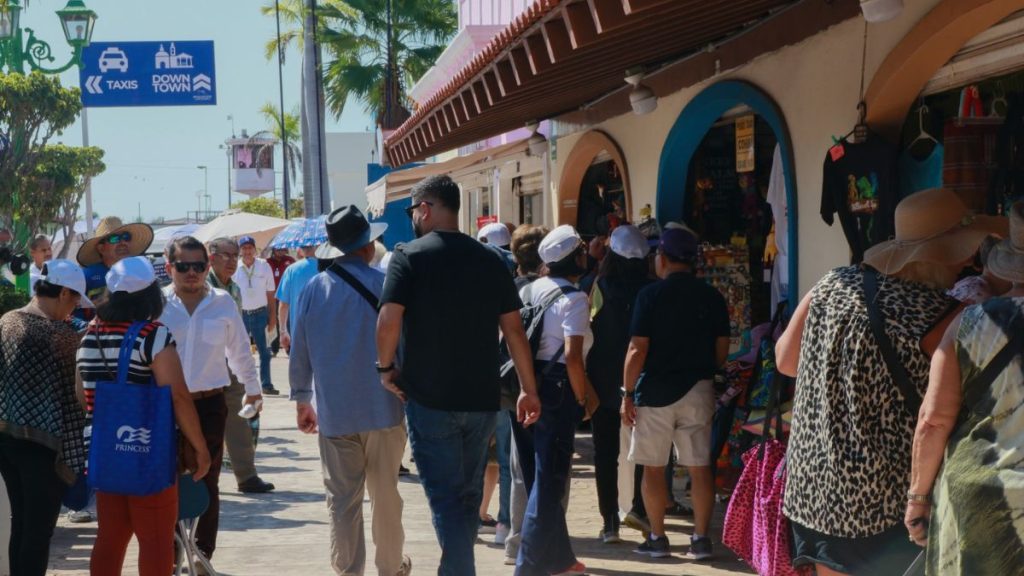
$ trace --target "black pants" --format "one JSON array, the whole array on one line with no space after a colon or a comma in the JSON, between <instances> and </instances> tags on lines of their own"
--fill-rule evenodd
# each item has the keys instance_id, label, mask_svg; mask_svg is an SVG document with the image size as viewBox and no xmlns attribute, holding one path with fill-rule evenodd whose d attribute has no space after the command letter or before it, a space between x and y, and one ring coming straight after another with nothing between
<instances>
[{"instance_id":1,"label":"black pants","mask_svg":"<svg viewBox=\"0 0 1024 576\"><path fill-rule=\"evenodd\" d=\"M56 452L37 443L0 434L0 468L10 500L12 529L9 547L10 574L22 576L45 576L48 564L50 543L59 514L63 495L67 487L58 477L55 468Z\"/></svg>"},{"instance_id":2,"label":"black pants","mask_svg":"<svg viewBox=\"0 0 1024 576\"><path fill-rule=\"evenodd\" d=\"M222 393L210 397L194 400L201 428L211 459L210 470L203 480L207 487L210 500L206 512L199 518L196 534L197 546L208 558L212 558L215 549L219 524L219 480L223 459L227 411L226 396Z\"/></svg>"},{"instance_id":3,"label":"black pants","mask_svg":"<svg viewBox=\"0 0 1024 576\"><path fill-rule=\"evenodd\" d=\"M621 417L617 406L612 406L601 403L591 418L592 436L594 447L595 474L600 512L605 523L618 524L618 462L620 454L620 441Z\"/></svg>"}]
</instances>

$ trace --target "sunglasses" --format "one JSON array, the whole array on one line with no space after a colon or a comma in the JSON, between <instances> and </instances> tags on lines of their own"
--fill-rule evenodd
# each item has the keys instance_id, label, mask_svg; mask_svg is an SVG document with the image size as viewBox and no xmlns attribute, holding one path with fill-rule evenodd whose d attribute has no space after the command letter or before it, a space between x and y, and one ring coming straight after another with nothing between
<instances>
[{"instance_id":1,"label":"sunglasses","mask_svg":"<svg viewBox=\"0 0 1024 576\"><path fill-rule=\"evenodd\" d=\"M204 262L176 262L172 264L178 273L184 274L191 270L197 273L202 273L206 271L207 267L207 262L203 261Z\"/></svg>"},{"instance_id":2,"label":"sunglasses","mask_svg":"<svg viewBox=\"0 0 1024 576\"><path fill-rule=\"evenodd\" d=\"M117 244L123 242L131 242L132 236L130 232L125 232L121 233L108 235L105 239L101 240L101 243L106 244Z\"/></svg>"},{"instance_id":3,"label":"sunglasses","mask_svg":"<svg viewBox=\"0 0 1024 576\"><path fill-rule=\"evenodd\" d=\"M410 219L412 218L415 211L418 208L422 205L432 206L435 205L431 202L426 201L422 201L418 203L405 208L405 212Z\"/></svg>"}]
</instances>

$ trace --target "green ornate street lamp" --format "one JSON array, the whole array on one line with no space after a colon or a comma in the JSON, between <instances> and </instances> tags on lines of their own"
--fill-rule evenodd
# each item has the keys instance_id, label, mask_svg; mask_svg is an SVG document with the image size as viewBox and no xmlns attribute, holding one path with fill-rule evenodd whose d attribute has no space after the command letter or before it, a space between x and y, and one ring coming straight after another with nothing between
<instances>
[{"instance_id":1,"label":"green ornate street lamp","mask_svg":"<svg viewBox=\"0 0 1024 576\"><path fill-rule=\"evenodd\" d=\"M26 27L27 39L19 25L20 13L22 8L17 0L0 0L0 71L24 73L26 66L32 71L39 71L49 74L58 74L80 63L83 48L89 45L97 16L95 12L85 6L83 0L69 0L66 6L56 12L61 21L66 41L73 49L72 57L65 65L54 68L47 67L56 59L52 56L50 44L36 38L32 29Z\"/></svg>"}]
</instances>

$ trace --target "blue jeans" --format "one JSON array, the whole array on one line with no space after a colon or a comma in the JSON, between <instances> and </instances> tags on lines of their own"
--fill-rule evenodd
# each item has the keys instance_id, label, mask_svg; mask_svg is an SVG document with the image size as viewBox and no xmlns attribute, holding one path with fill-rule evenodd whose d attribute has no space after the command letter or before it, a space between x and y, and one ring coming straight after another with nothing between
<instances>
[{"instance_id":1,"label":"blue jeans","mask_svg":"<svg viewBox=\"0 0 1024 576\"><path fill-rule=\"evenodd\" d=\"M510 462L511 440L511 420L515 418L514 413L506 411L499 411L497 415L497 422L495 434L497 459L499 467L499 512L496 520L507 527L510 526L510 499L512 479Z\"/></svg>"},{"instance_id":2,"label":"blue jeans","mask_svg":"<svg viewBox=\"0 0 1024 576\"><path fill-rule=\"evenodd\" d=\"M271 353L268 346L266 330L269 322L269 314L267 308L265 307L254 312L248 312L243 313L243 318L245 327L249 335L255 341L259 356L259 367L261 384L263 388L272 388L270 367Z\"/></svg>"},{"instance_id":3,"label":"blue jeans","mask_svg":"<svg viewBox=\"0 0 1024 576\"><path fill-rule=\"evenodd\" d=\"M438 576L475 576L474 547L479 525L479 509L482 499L483 478L489 441L495 431L496 412L456 412L431 409L410 400L405 404L411 449L432 514L433 525L442 550L442 554L438 572Z\"/></svg>"},{"instance_id":4,"label":"blue jeans","mask_svg":"<svg viewBox=\"0 0 1024 576\"><path fill-rule=\"evenodd\" d=\"M563 365L556 366L546 375L540 376L545 363L538 362L537 366L540 398L542 406L540 419L529 428L523 428L517 421L513 426L520 463L529 497L522 527L522 536L515 572L515 576L544 576L563 571L573 566L577 560L572 550L562 501L571 469L571 460L574 450L575 430L583 415L583 409L576 401Z\"/></svg>"}]
</instances>

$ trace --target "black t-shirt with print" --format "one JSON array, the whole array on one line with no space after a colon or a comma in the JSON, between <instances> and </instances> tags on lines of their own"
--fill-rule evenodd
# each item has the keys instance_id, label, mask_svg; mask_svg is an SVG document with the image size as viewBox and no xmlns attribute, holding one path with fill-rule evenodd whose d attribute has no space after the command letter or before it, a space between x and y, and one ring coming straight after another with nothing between
<instances>
[{"instance_id":1,"label":"black t-shirt with print","mask_svg":"<svg viewBox=\"0 0 1024 576\"><path fill-rule=\"evenodd\" d=\"M499 255L474 239L459 232L435 231L407 244L396 247L389 265L381 299L382 304L395 303L405 307L400 352L402 372L400 386L410 399L429 408L452 411L495 411L499 410L498 359L499 315L520 310L522 305L511 275Z\"/></svg>"},{"instance_id":2,"label":"black t-shirt with print","mask_svg":"<svg viewBox=\"0 0 1024 576\"><path fill-rule=\"evenodd\" d=\"M679 272L644 288L638 293L631 326L631 337L645 337L650 339L647 357L635 390L634 405L656 407L667 406L683 398L698 381L712 378L716 369L716 345L718 337L730 337L730 322L726 301L719 291L691 273Z\"/></svg>"},{"instance_id":3,"label":"black t-shirt with print","mask_svg":"<svg viewBox=\"0 0 1024 576\"><path fill-rule=\"evenodd\" d=\"M842 152L839 158L834 160L832 151L827 152L824 164L823 183L820 212L824 221L831 226L837 213L852 254L851 263L860 263L867 249L890 238L894 232L894 215L898 194L895 177L895 168L897 155L895 147L877 136L872 136L863 143L841 142Z\"/></svg>"}]
</instances>

